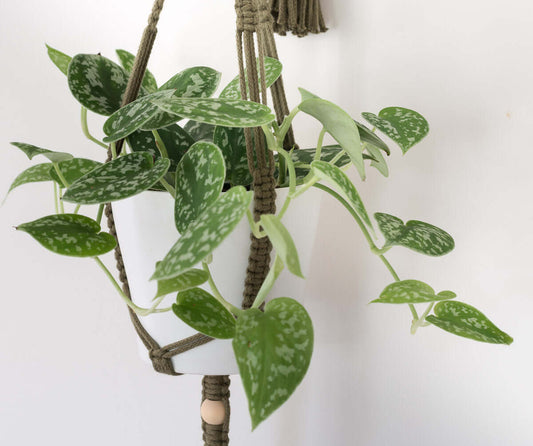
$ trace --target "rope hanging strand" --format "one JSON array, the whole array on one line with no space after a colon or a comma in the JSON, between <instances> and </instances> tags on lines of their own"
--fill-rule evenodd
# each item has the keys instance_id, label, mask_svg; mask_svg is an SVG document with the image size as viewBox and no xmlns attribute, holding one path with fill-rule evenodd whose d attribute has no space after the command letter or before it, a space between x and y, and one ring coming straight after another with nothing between
<instances>
[{"instance_id":1,"label":"rope hanging strand","mask_svg":"<svg viewBox=\"0 0 533 446\"><path fill-rule=\"evenodd\" d=\"M205 446L228 446L229 441L230 401L229 403L230 393L229 388L230 384L230 380L229 376L214 376L206 375L202 381L202 404L205 400L214 401L219 401L223 403L224 419L222 424L209 424L202 419L203 438Z\"/></svg>"},{"instance_id":2,"label":"rope hanging strand","mask_svg":"<svg viewBox=\"0 0 533 446\"><path fill-rule=\"evenodd\" d=\"M280 35L285 35L290 32L299 37L303 37L310 33L316 34L326 32L327 30L321 7L320 0L272 0L271 12L274 18L274 31Z\"/></svg>"}]
</instances>

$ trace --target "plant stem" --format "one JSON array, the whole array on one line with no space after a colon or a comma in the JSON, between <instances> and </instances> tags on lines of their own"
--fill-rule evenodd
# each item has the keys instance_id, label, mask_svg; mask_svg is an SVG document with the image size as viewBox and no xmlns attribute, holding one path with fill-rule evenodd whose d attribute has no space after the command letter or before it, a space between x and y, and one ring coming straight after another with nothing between
<instances>
[{"instance_id":1,"label":"plant stem","mask_svg":"<svg viewBox=\"0 0 533 446\"><path fill-rule=\"evenodd\" d=\"M112 160L116 159L117 157L116 142L112 142L110 146L111 148Z\"/></svg>"},{"instance_id":2,"label":"plant stem","mask_svg":"<svg viewBox=\"0 0 533 446\"><path fill-rule=\"evenodd\" d=\"M60 186L58 195L59 199L59 203L60 213L63 214L65 213L64 207L64 203L62 197L62 190Z\"/></svg>"},{"instance_id":3,"label":"plant stem","mask_svg":"<svg viewBox=\"0 0 533 446\"><path fill-rule=\"evenodd\" d=\"M152 134L153 134L156 141L156 145L160 153L163 158L169 158L168 153L166 146L160 136L158 131L156 130L152 130Z\"/></svg>"},{"instance_id":4,"label":"plant stem","mask_svg":"<svg viewBox=\"0 0 533 446\"><path fill-rule=\"evenodd\" d=\"M61 171L57 162L54 162L53 165L55 171L63 184L64 187L68 189L69 185L67 181Z\"/></svg>"},{"instance_id":5,"label":"plant stem","mask_svg":"<svg viewBox=\"0 0 533 446\"><path fill-rule=\"evenodd\" d=\"M77 204L73 212L75 214L77 214L79 211L81 207L81 204Z\"/></svg>"},{"instance_id":6,"label":"plant stem","mask_svg":"<svg viewBox=\"0 0 533 446\"><path fill-rule=\"evenodd\" d=\"M276 132L276 136L279 141L283 141L292 123L292 122L299 111L300 111L298 107L296 107L290 112L288 116L286 116L278 131Z\"/></svg>"},{"instance_id":7,"label":"plant stem","mask_svg":"<svg viewBox=\"0 0 533 446\"><path fill-rule=\"evenodd\" d=\"M99 225L101 224L102 217L104 209L104 204L100 204L98 208L98 210L96 220Z\"/></svg>"},{"instance_id":8,"label":"plant stem","mask_svg":"<svg viewBox=\"0 0 533 446\"><path fill-rule=\"evenodd\" d=\"M176 196L176 191L174 187L172 186L162 177L159 181L163 186L170 194L174 199Z\"/></svg>"},{"instance_id":9,"label":"plant stem","mask_svg":"<svg viewBox=\"0 0 533 446\"><path fill-rule=\"evenodd\" d=\"M338 160L342 158L343 155L344 157L345 151L343 150L341 150L333 159L329 161L329 164L334 165L336 164Z\"/></svg>"},{"instance_id":10,"label":"plant stem","mask_svg":"<svg viewBox=\"0 0 533 446\"><path fill-rule=\"evenodd\" d=\"M55 213L58 214L59 214L58 200L58 189L57 184L54 180L53 182L54 188L54 199Z\"/></svg>"},{"instance_id":11,"label":"plant stem","mask_svg":"<svg viewBox=\"0 0 533 446\"><path fill-rule=\"evenodd\" d=\"M425 311L421 316L419 319L413 321L411 328L411 334L416 334L417 329L422 326L425 326L425 319L428 315L432 309L435 304L435 302L431 302Z\"/></svg>"},{"instance_id":12,"label":"plant stem","mask_svg":"<svg viewBox=\"0 0 533 446\"><path fill-rule=\"evenodd\" d=\"M323 143L324 138L326 133L326 129L324 127L320 132L318 140L315 154L314 159L315 161L321 159L321 154Z\"/></svg>"},{"instance_id":13,"label":"plant stem","mask_svg":"<svg viewBox=\"0 0 533 446\"><path fill-rule=\"evenodd\" d=\"M237 316L245 311L240 309L233 305L225 299L223 297L217 287L214 281L212 276L208 265L206 262L202 262L202 266L204 271L208 274L208 283L210 287L214 297L227 309L233 314Z\"/></svg>"},{"instance_id":14,"label":"plant stem","mask_svg":"<svg viewBox=\"0 0 533 446\"><path fill-rule=\"evenodd\" d=\"M108 146L91 135L88 128L87 115L87 110L86 108L82 106L81 111L81 124L82 130L85 136L90 140L99 145L107 150Z\"/></svg>"}]
</instances>

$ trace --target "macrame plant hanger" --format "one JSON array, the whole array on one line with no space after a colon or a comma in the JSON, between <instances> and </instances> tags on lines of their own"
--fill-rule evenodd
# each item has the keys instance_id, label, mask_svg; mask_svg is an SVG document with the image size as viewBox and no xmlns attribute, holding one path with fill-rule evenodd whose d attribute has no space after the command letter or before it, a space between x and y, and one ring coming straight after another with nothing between
<instances>
[{"instance_id":1,"label":"macrame plant hanger","mask_svg":"<svg viewBox=\"0 0 533 446\"><path fill-rule=\"evenodd\" d=\"M288 30L299 36L326 31L319 0L236 0L235 7L237 18L237 53L238 57L241 95L243 99L266 104L267 96L265 77L264 56L278 58L274 36L274 31L284 36ZM275 213L275 186L273 154L265 148L261 128L245 129L248 165L253 177L254 205L254 219L258 220L263 213ZM157 372L175 376L182 375L173 369L172 357L207 343L214 339L199 333L190 337L162 347L156 342L144 328L135 312L129 308L130 317L138 335L147 349L154 368ZM225 421L219 425L212 425L202 420L204 446L225 446L229 444L229 419L230 415L229 390L230 381L229 376L204 376L202 383L202 400L221 401L225 410ZM122 102L123 107L137 98L155 40L159 19L165 0L156 0L144 31ZM243 294L243 308L250 308L269 270L271 246L268 238L258 239L251 235L250 253ZM124 292L131 301L131 295L115 226L111 204L107 204L105 210L109 231L117 240L115 251L116 265ZM279 124L289 112L281 76L271 87L272 101ZM288 150L296 146L291 128L283 144ZM121 152L124 140L116 142L117 153ZM111 152L109 148L107 161L111 161Z\"/></svg>"}]
</instances>

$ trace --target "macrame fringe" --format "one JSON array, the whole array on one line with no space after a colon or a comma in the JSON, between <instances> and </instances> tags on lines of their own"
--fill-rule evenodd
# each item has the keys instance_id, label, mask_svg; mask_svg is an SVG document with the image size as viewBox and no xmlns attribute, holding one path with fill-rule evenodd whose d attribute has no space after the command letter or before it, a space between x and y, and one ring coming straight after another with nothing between
<instances>
[{"instance_id":1,"label":"macrame fringe","mask_svg":"<svg viewBox=\"0 0 533 446\"><path fill-rule=\"evenodd\" d=\"M321 7L320 0L272 0L271 8L274 21L274 31L280 35L286 35L289 31L301 38L309 33L317 34L327 31Z\"/></svg>"}]
</instances>

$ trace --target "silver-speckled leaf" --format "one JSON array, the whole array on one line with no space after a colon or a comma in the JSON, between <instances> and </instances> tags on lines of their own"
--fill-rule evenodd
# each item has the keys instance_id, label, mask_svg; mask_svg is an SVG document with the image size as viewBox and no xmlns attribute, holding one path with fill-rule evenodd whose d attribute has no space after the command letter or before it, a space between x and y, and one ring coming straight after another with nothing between
<instances>
[{"instance_id":1,"label":"silver-speckled leaf","mask_svg":"<svg viewBox=\"0 0 533 446\"><path fill-rule=\"evenodd\" d=\"M455 298L456 294L450 291L443 291L436 294L432 287L423 282L415 280L402 280L404 281L395 282L387 286L381 294L379 298L372 301L372 303L406 304L411 304L433 302Z\"/></svg>"},{"instance_id":2,"label":"silver-speckled leaf","mask_svg":"<svg viewBox=\"0 0 533 446\"><path fill-rule=\"evenodd\" d=\"M53 48L46 44L48 56L54 64L63 74L67 75L68 66L73 58Z\"/></svg>"},{"instance_id":3,"label":"silver-speckled leaf","mask_svg":"<svg viewBox=\"0 0 533 446\"><path fill-rule=\"evenodd\" d=\"M200 288L193 288L179 293L176 302L172 307L174 313L184 322L199 332L211 337L219 339L230 339L234 337L236 321L233 315L212 295Z\"/></svg>"},{"instance_id":4,"label":"silver-speckled leaf","mask_svg":"<svg viewBox=\"0 0 533 446\"><path fill-rule=\"evenodd\" d=\"M494 325L485 315L475 308L462 302L452 301L446 301L437 303L434 310L435 315L428 316L426 320L436 326L453 334L481 342L510 345L514 339Z\"/></svg>"},{"instance_id":5,"label":"silver-speckled leaf","mask_svg":"<svg viewBox=\"0 0 533 446\"><path fill-rule=\"evenodd\" d=\"M346 112L336 105L328 101L317 98L312 98L304 101L298 106L300 110L314 117L321 122L326 130L341 146L346 151L359 173L362 179L365 180L365 169L359 132L356 124L350 116Z\"/></svg>"},{"instance_id":6,"label":"silver-speckled leaf","mask_svg":"<svg viewBox=\"0 0 533 446\"><path fill-rule=\"evenodd\" d=\"M198 286L206 282L209 276L207 272L199 269L191 269L174 278L158 281L158 286L157 293L154 299L168 294L187 290Z\"/></svg>"},{"instance_id":7,"label":"silver-speckled leaf","mask_svg":"<svg viewBox=\"0 0 533 446\"><path fill-rule=\"evenodd\" d=\"M362 113L362 116L371 124L384 133L398 144L404 154L413 146L422 140L429 133L429 127L428 123L424 117L415 111L400 107L388 107L380 111L378 116L371 113Z\"/></svg>"},{"instance_id":8,"label":"silver-speckled leaf","mask_svg":"<svg viewBox=\"0 0 533 446\"><path fill-rule=\"evenodd\" d=\"M361 140L362 143L366 143L379 149L383 151L388 155L390 155L390 150L388 146L378 136L365 126L359 122L355 121L358 128Z\"/></svg>"},{"instance_id":9,"label":"silver-speckled leaf","mask_svg":"<svg viewBox=\"0 0 533 446\"><path fill-rule=\"evenodd\" d=\"M383 176L388 177L389 171L386 161L381 152L378 148L370 144L366 146L366 149L373 158L371 161L370 165L378 170Z\"/></svg>"},{"instance_id":10,"label":"silver-speckled leaf","mask_svg":"<svg viewBox=\"0 0 533 446\"><path fill-rule=\"evenodd\" d=\"M8 191L8 193L14 189L24 184L37 182L52 181L52 177L50 175L50 170L54 166L50 163L43 163L32 166L24 171L18 175L12 183Z\"/></svg>"},{"instance_id":11,"label":"silver-speckled leaf","mask_svg":"<svg viewBox=\"0 0 533 446\"><path fill-rule=\"evenodd\" d=\"M69 185L76 181L84 175L98 167L102 166L102 163L88 159L80 158L69 159L58 163L58 168ZM59 177L54 167L50 168L50 177L61 186L63 186L63 182Z\"/></svg>"},{"instance_id":12,"label":"silver-speckled leaf","mask_svg":"<svg viewBox=\"0 0 533 446\"><path fill-rule=\"evenodd\" d=\"M114 249L116 242L115 238L111 235L104 232L100 232L100 225L95 221L82 215L72 214L60 214L47 216L34 221L19 225L17 229L28 233L42 245L47 249L58 254L76 257L92 257L102 255Z\"/></svg>"},{"instance_id":13,"label":"silver-speckled leaf","mask_svg":"<svg viewBox=\"0 0 533 446\"><path fill-rule=\"evenodd\" d=\"M160 179L167 171L171 162L165 158L160 158L154 163L150 153L138 152L122 156L91 171L72 184L66 191L63 197L64 201L80 204L99 204L121 200L138 194L148 189Z\"/></svg>"},{"instance_id":14,"label":"silver-speckled leaf","mask_svg":"<svg viewBox=\"0 0 533 446\"><path fill-rule=\"evenodd\" d=\"M252 197L252 192L248 192L242 186L236 186L224 193L196 220L195 224L190 226L181 236L165 257L156 267L152 280L168 279L180 275L207 257L217 247L221 244L224 240L235 228L244 215L250 204Z\"/></svg>"},{"instance_id":15,"label":"silver-speckled leaf","mask_svg":"<svg viewBox=\"0 0 533 446\"><path fill-rule=\"evenodd\" d=\"M132 71L135 59L135 55L127 51L122 49L117 49L116 53L123 68L129 73ZM148 70L146 70L143 79L142 84L148 93L152 93L156 91L158 87L155 78L152 73Z\"/></svg>"},{"instance_id":16,"label":"silver-speckled leaf","mask_svg":"<svg viewBox=\"0 0 533 446\"><path fill-rule=\"evenodd\" d=\"M282 64L276 59L268 57L265 57L264 61L265 71L265 79L267 88L271 86L279 77L282 71ZM219 97L227 99L241 99L240 83L239 76L237 76L224 88ZM259 61L257 61L258 65L258 73L260 73L259 68ZM248 85L247 76L246 78L247 87Z\"/></svg>"},{"instance_id":17,"label":"silver-speckled leaf","mask_svg":"<svg viewBox=\"0 0 533 446\"><path fill-rule=\"evenodd\" d=\"M249 410L251 417L253 430L266 419L289 398L303 379L308 369L312 355L314 338L312 322L304 307L291 298L278 298L267 303L264 313L256 309L248 310L237 318L236 331L233 341L233 348L248 401Z\"/></svg>"},{"instance_id":18,"label":"silver-speckled leaf","mask_svg":"<svg viewBox=\"0 0 533 446\"><path fill-rule=\"evenodd\" d=\"M255 127L275 121L275 117L267 106L249 101L219 99L211 98L202 98L196 99L172 97L163 99L154 100L153 103L157 105L164 111L197 121L215 125L234 127Z\"/></svg>"},{"instance_id":19,"label":"silver-speckled leaf","mask_svg":"<svg viewBox=\"0 0 533 446\"><path fill-rule=\"evenodd\" d=\"M54 163L56 163L65 160L72 159L73 157L70 153L60 152L53 151L46 149L41 148L30 144L17 142L11 142L11 144L23 151L27 156L30 160L34 157L38 155L42 155L44 156Z\"/></svg>"},{"instance_id":20,"label":"silver-speckled leaf","mask_svg":"<svg viewBox=\"0 0 533 446\"><path fill-rule=\"evenodd\" d=\"M216 126L197 121L189 120L184 126L184 128L191 136L196 142L203 141L214 142L214 133Z\"/></svg>"},{"instance_id":21,"label":"silver-speckled leaf","mask_svg":"<svg viewBox=\"0 0 533 446\"><path fill-rule=\"evenodd\" d=\"M276 252L290 272L299 277L304 278L300 265L298 253L293 240L289 232L278 217L275 215L265 214L260 217L260 224L269 238Z\"/></svg>"},{"instance_id":22,"label":"silver-speckled leaf","mask_svg":"<svg viewBox=\"0 0 533 446\"><path fill-rule=\"evenodd\" d=\"M221 77L221 73L211 68L203 66L198 66L185 69L171 78L160 87L160 90L173 89L176 97L197 98L206 98L211 97L218 87Z\"/></svg>"},{"instance_id":23,"label":"silver-speckled leaf","mask_svg":"<svg viewBox=\"0 0 533 446\"><path fill-rule=\"evenodd\" d=\"M219 148L212 143L204 142L196 142L183 157L177 166L176 175L175 220L176 227L179 233L184 233L189 226L210 206L216 201L222 190L225 179L225 168L224 159Z\"/></svg>"},{"instance_id":24,"label":"silver-speckled leaf","mask_svg":"<svg viewBox=\"0 0 533 446\"><path fill-rule=\"evenodd\" d=\"M103 139L106 143L113 142L128 136L137 130L143 128L144 124L160 111L154 103L155 100L163 98L170 98L173 94L173 90L164 90L148 95L144 96L119 109L108 118L104 124L103 129L108 136Z\"/></svg>"},{"instance_id":25,"label":"silver-speckled leaf","mask_svg":"<svg viewBox=\"0 0 533 446\"><path fill-rule=\"evenodd\" d=\"M329 164L323 161L313 161L311 165L311 169L314 175L322 181L325 181L332 185L338 193L350 203L357 214L363 221L369 229L373 230L373 226L365 208L364 204L359 195L355 187L346 174L337 167Z\"/></svg>"},{"instance_id":26,"label":"silver-speckled leaf","mask_svg":"<svg viewBox=\"0 0 533 446\"><path fill-rule=\"evenodd\" d=\"M455 245L452 237L445 231L433 225L424 222L413 220L409 221L404 225L402 220L389 214L381 213L376 213L374 216L382 233L385 237L386 241L384 248L396 245L403 246L415 251L431 256L441 256L446 254L453 250Z\"/></svg>"},{"instance_id":27,"label":"silver-speckled leaf","mask_svg":"<svg viewBox=\"0 0 533 446\"><path fill-rule=\"evenodd\" d=\"M128 73L121 67L110 60L100 55L88 54L77 54L72 60L68 69L68 81L69 87L73 95L84 107L96 113L107 116L111 115L121 107L122 97L125 91L128 80Z\"/></svg>"},{"instance_id":28,"label":"silver-speckled leaf","mask_svg":"<svg viewBox=\"0 0 533 446\"><path fill-rule=\"evenodd\" d=\"M214 143L221 149L226 165L226 179L232 186L237 185L249 186L252 182L253 178L249 170L247 158L244 130L240 128L222 127L216 127L214 132L213 139Z\"/></svg>"}]
</instances>

